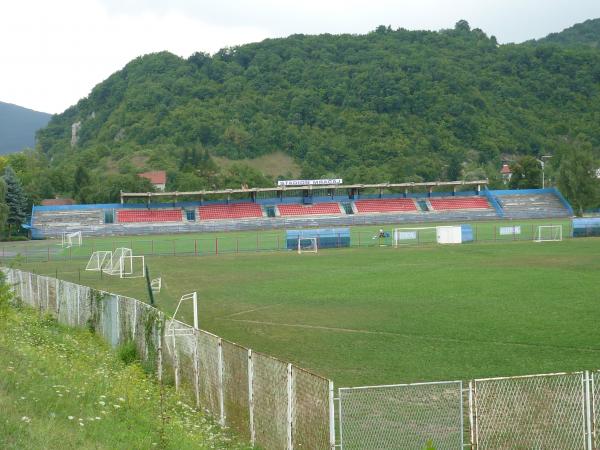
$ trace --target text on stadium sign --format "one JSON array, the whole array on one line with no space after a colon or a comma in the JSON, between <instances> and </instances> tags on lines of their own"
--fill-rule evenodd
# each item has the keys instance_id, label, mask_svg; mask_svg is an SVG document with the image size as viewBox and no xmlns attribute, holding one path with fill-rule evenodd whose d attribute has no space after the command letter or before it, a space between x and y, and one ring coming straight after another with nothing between
<instances>
[{"instance_id":1,"label":"text on stadium sign","mask_svg":"<svg viewBox=\"0 0 600 450\"><path fill-rule=\"evenodd\" d=\"M342 179L318 179L316 180L284 180L278 181L278 186L297 186L318 185L337 185L342 184Z\"/></svg>"}]
</instances>

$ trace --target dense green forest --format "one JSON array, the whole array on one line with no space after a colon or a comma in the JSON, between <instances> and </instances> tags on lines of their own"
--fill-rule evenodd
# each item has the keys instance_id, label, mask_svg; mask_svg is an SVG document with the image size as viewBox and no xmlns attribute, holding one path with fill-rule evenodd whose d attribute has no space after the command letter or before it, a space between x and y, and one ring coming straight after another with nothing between
<instances>
[{"instance_id":1,"label":"dense green forest","mask_svg":"<svg viewBox=\"0 0 600 450\"><path fill-rule=\"evenodd\" d=\"M283 152L293 158L302 177L337 176L348 182L386 182L489 178L492 186L500 186L499 170L503 161L547 155L546 179L556 183L562 159L575 147L592 156L593 165L600 152L600 50L587 45L573 46L539 42L499 45L495 38L461 20L454 28L437 32L397 30L382 26L365 35L296 35L221 50L212 56L198 52L186 60L166 52L139 57L95 87L89 96L53 119L39 134L36 150L8 161L21 178L31 200L57 195L71 195L82 201L112 201L121 189L147 189L134 173L152 169L167 169L169 176L167 189L194 189L272 184L274 176L291 176L285 168L269 177L241 160ZM80 122L77 144L71 144L72 124ZM216 162L228 161L227 167Z\"/></svg>"},{"instance_id":2,"label":"dense green forest","mask_svg":"<svg viewBox=\"0 0 600 450\"><path fill-rule=\"evenodd\" d=\"M534 42L542 44L556 44L568 46L575 46L586 45L597 48L600 47L600 19L591 19L581 23L577 24L558 33L552 33L545 37Z\"/></svg>"}]
</instances>

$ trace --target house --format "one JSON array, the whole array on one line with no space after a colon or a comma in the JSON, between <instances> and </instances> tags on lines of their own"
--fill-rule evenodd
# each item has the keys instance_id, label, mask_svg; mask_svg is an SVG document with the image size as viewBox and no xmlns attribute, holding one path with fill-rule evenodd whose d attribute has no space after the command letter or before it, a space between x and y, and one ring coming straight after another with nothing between
<instances>
[{"instance_id":1,"label":"house","mask_svg":"<svg viewBox=\"0 0 600 450\"><path fill-rule=\"evenodd\" d=\"M510 181L512 174L512 172L508 164L503 164L503 165L500 172L501 172L502 177L504 184L506 184Z\"/></svg>"},{"instance_id":2,"label":"house","mask_svg":"<svg viewBox=\"0 0 600 450\"><path fill-rule=\"evenodd\" d=\"M138 174L139 177L148 179L156 190L163 191L165 190L167 177L166 175L166 171L151 171Z\"/></svg>"}]
</instances>

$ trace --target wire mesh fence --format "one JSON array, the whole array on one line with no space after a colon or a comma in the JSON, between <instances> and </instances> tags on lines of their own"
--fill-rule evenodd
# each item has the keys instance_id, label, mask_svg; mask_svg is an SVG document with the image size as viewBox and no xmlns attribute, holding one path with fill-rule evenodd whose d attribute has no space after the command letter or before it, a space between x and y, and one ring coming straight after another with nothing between
<instances>
[{"instance_id":1,"label":"wire mesh fence","mask_svg":"<svg viewBox=\"0 0 600 450\"><path fill-rule=\"evenodd\" d=\"M88 259L96 251L108 251L112 252L121 247L130 248L134 255L147 256L203 256L255 252L280 251L288 251L284 233L263 231L254 233L248 232L242 235L226 235L195 238L182 237L178 238L162 237L151 239L136 237L116 239L108 237L83 237L82 245L65 248L51 241L5 243L0 248L0 260L16 260L31 262L66 261L80 259ZM572 237L572 225L571 221L547 220L534 223L513 221L494 223L472 223L473 242L486 242L535 241L538 236L540 226L560 226L562 230L561 234L564 239ZM379 228L371 230L351 229L351 247L378 247L393 246L393 227L408 227L409 225L396 224L383 226L385 237L380 237ZM432 231L418 231L412 239L401 241L402 246L432 245L436 243L435 224L427 224ZM339 248L344 240L338 235Z\"/></svg>"},{"instance_id":2,"label":"wire mesh fence","mask_svg":"<svg viewBox=\"0 0 600 450\"><path fill-rule=\"evenodd\" d=\"M95 290L85 286L13 269L3 269L14 292L24 303L56 316L59 322L71 326L87 327L99 334L114 347L131 342L135 343L142 364L154 371L163 382L172 382L189 402L208 411L222 424L233 428L244 438L266 450L297 449L328 449L332 445L330 426L331 400L327 387L330 381L271 357L253 352L246 348L226 341L208 332L195 329L181 322L166 320L164 314L149 305L135 299Z\"/></svg>"},{"instance_id":3,"label":"wire mesh fence","mask_svg":"<svg viewBox=\"0 0 600 450\"><path fill-rule=\"evenodd\" d=\"M340 444L343 450L374 450L403 448L410 449L423 449L430 441L436 450L461 449L463 445L463 418L462 381L450 382L426 383L339 389Z\"/></svg>"},{"instance_id":4,"label":"wire mesh fence","mask_svg":"<svg viewBox=\"0 0 600 450\"><path fill-rule=\"evenodd\" d=\"M564 373L534 376L475 380L474 389L476 445L478 449L577 449L586 450L585 380L583 372L568 374Z\"/></svg>"}]
</instances>

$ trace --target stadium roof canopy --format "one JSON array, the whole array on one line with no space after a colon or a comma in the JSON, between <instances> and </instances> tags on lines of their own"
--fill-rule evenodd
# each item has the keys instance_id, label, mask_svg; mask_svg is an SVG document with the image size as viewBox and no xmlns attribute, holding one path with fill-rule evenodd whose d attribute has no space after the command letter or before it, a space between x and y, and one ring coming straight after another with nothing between
<instances>
[{"instance_id":1,"label":"stadium roof canopy","mask_svg":"<svg viewBox=\"0 0 600 450\"><path fill-rule=\"evenodd\" d=\"M202 198L206 196L213 195L247 194L254 197L259 193L263 193L271 192L278 196L287 191L311 190L345 190L358 192L365 189L393 190L395 189L407 191L410 189L416 189L423 188L431 191L435 188L450 188L454 191L457 187L464 186L470 186L475 187L479 190L483 186L488 185L488 179L483 180L469 181L448 181L393 183L336 185L281 186L269 188L252 188L209 190L177 192L140 192L134 193L121 191L120 197L123 204L126 199L143 198L150 200L165 197L169 198L188 197L197 197Z\"/></svg>"}]
</instances>

